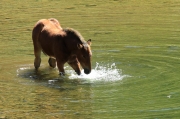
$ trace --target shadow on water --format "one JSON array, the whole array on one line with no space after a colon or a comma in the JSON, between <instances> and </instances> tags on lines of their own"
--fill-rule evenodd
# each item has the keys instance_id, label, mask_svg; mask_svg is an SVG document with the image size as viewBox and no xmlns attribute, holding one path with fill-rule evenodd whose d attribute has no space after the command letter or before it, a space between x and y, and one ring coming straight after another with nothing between
<instances>
[{"instance_id":1,"label":"shadow on water","mask_svg":"<svg viewBox=\"0 0 180 119\"><path fill-rule=\"evenodd\" d=\"M91 84L82 84L83 81L79 79L71 79L67 78L70 76L61 77L58 75L58 71L55 67L55 69L50 68L47 66L42 65L38 71L36 71L32 65L22 65L24 66L19 66L17 69L17 74L19 82L26 87L30 86L33 87L29 90L33 96L27 97L28 99L31 103L31 105L36 106L35 111L42 111L45 115L46 117L50 118L54 116L56 116L59 118L67 117L72 118L80 118L86 116L91 117L92 108L91 103L92 95ZM72 71L74 70L69 70ZM86 107L84 108L81 107ZM84 114L82 115L79 114Z\"/></svg>"},{"instance_id":2,"label":"shadow on water","mask_svg":"<svg viewBox=\"0 0 180 119\"><path fill-rule=\"evenodd\" d=\"M66 76L61 76L58 74L58 70L56 68L54 69L49 67L43 66L38 70L35 70L33 66L31 65L22 65L24 66L20 66L17 70L17 76L23 80L21 83L25 85L40 85L52 88L54 88L58 89L62 91L62 90L66 90L68 86L68 89L70 89L74 86L77 85L85 84L83 82L83 80L77 79L73 79L69 80L69 76L67 73ZM29 79L25 81L24 82L24 79ZM88 85L87 82L86 85Z\"/></svg>"},{"instance_id":3,"label":"shadow on water","mask_svg":"<svg viewBox=\"0 0 180 119\"><path fill-rule=\"evenodd\" d=\"M104 65L96 62L96 66L94 67L89 75L84 74L84 73L83 69L81 72L83 73L81 75L77 75L69 66L65 66L66 75L64 76L60 76L58 73L58 72L57 68L53 69L49 67L42 65L37 72L32 65L25 65L18 67L17 72L17 76L23 79L27 79L29 80L28 84L26 81L26 85L42 85L50 87L55 88L61 89L64 85L68 85L72 87L72 86L83 85L102 84L110 83L119 81L126 77L130 77L127 75L122 75L122 70L117 68L115 63L109 64Z\"/></svg>"}]
</instances>

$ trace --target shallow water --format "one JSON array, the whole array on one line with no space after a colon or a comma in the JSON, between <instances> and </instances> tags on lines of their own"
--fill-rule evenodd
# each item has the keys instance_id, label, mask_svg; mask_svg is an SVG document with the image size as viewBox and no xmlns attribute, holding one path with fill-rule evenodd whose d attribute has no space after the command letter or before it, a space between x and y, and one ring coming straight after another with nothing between
<instances>
[{"instance_id":1,"label":"shallow water","mask_svg":"<svg viewBox=\"0 0 180 119\"><path fill-rule=\"evenodd\" d=\"M144 1L135 0L127 1L120 0L108 1L103 1L99 0L93 1L54 1L40 0L23 2L19 0L15 1L9 0L2 0L0 6L0 31L0 59L0 118L34 118L40 119L44 118L81 119L171 119L180 119L180 114L179 97L180 99L179 79L180 75L179 71L180 51L179 39L180 17L180 2L176 0L171 1L167 0L156 1L158 0ZM34 70L33 62L34 58L31 37L31 31L34 24L41 18L50 18L52 17L57 18L64 27L71 27L80 31L86 39L92 38L92 72L88 75L84 74L77 76L70 66L65 65L66 77L59 77L57 68L53 69L49 67L47 62L48 57L42 54L42 63L38 72Z\"/></svg>"}]
</instances>

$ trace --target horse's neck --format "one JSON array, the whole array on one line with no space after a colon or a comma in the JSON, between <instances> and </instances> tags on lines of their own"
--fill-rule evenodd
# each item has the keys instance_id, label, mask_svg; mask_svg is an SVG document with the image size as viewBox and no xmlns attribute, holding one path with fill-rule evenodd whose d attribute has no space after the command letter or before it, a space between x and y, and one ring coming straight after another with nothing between
<instances>
[{"instance_id":1,"label":"horse's neck","mask_svg":"<svg viewBox=\"0 0 180 119\"><path fill-rule=\"evenodd\" d=\"M77 52L75 51L79 50L77 46L78 46L79 42L72 38L68 37L64 39L64 44L67 49L71 54Z\"/></svg>"}]
</instances>

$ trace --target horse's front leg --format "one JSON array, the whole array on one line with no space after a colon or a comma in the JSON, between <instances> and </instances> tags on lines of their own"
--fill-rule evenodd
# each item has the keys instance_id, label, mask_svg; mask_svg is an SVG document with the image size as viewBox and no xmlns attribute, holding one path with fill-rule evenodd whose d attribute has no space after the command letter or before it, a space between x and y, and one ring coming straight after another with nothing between
<instances>
[{"instance_id":1,"label":"horse's front leg","mask_svg":"<svg viewBox=\"0 0 180 119\"><path fill-rule=\"evenodd\" d=\"M57 65L59 72L60 75L63 76L65 75L64 66L65 62L64 62L60 60L56 59L57 61Z\"/></svg>"}]
</instances>

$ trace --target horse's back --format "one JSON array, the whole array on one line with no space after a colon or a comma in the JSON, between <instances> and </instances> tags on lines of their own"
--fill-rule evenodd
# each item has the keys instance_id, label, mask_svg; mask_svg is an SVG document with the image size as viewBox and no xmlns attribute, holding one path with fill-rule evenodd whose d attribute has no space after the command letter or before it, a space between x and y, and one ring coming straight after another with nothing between
<instances>
[{"instance_id":1,"label":"horse's back","mask_svg":"<svg viewBox=\"0 0 180 119\"><path fill-rule=\"evenodd\" d=\"M62 30L62 28L58 20L54 18L51 18L47 20L51 21L57 28L58 28Z\"/></svg>"},{"instance_id":2,"label":"horse's back","mask_svg":"<svg viewBox=\"0 0 180 119\"><path fill-rule=\"evenodd\" d=\"M38 46L39 46L38 40L39 38L39 36L41 32L44 27L46 20L47 19L42 19L38 21L35 25L32 31L32 38L34 45L35 47L35 45Z\"/></svg>"},{"instance_id":3,"label":"horse's back","mask_svg":"<svg viewBox=\"0 0 180 119\"><path fill-rule=\"evenodd\" d=\"M38 37L44 27L48 22L48 20L46 19L42 19L38 21L35 25L32 32L32 39L34 40L38 39L34 37Z\"/></svg>"},{"instance_id":4,"label":"horse's back","mask_svg":"<svg viewBox=\"0 0 180 119\"><path fill-rule=\"evenodd\" d=\"M48 20L46 19L42 19L38 21L35 25L33 29L33 31L37 29L42 30L42 29L48 22Z\"/></svg>"},{"instance_id":5,"label":"horse's back","mask_svg":"<svg viewBox=\"0 0 180 119\"><path fill-rule=\"evenodd\" d=\"M48 55L50 56L54 56L53 55L54 44L56 44L60 41L57 40L61 37L61 39L64 35L65 34L63 30L58 27L60 27L59 22L55 19L42 19L38 21L35 25L33 30L32 37L34 44L35 45L42 48L43 52Z\"/></svg>"},{"instance_id":6,"label":"horse's back","mask_svg":"<svg viewBox=\"0 0 180 119\"><path fill-rule=\"evenodd\" d=\"M58 20L52 18L50 19L42 19L38 21L35 25L33 29L33 31L32 35L37 36L35 35L39 36L40 34L43 35L43 34L46 35L53 36L58 34L62 34L62 28L60 26L60 22L59 24Z\"/></svg>"}]
</instances>

